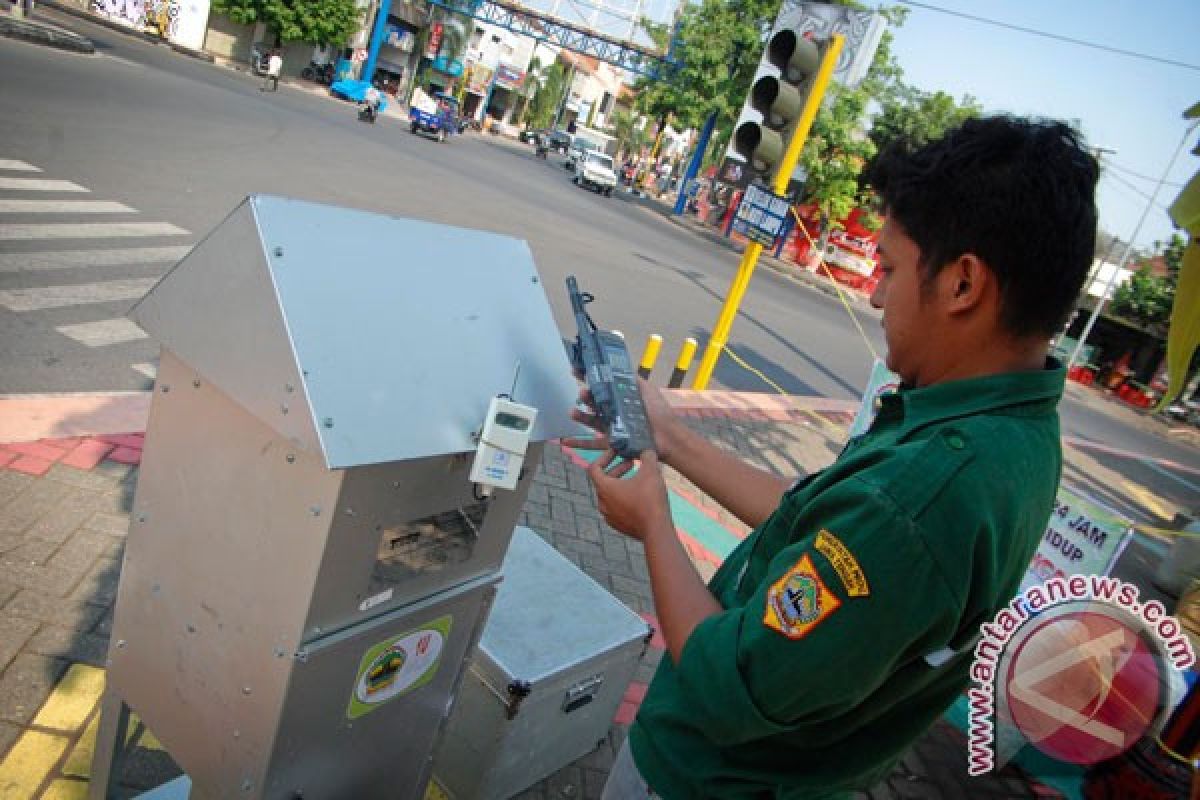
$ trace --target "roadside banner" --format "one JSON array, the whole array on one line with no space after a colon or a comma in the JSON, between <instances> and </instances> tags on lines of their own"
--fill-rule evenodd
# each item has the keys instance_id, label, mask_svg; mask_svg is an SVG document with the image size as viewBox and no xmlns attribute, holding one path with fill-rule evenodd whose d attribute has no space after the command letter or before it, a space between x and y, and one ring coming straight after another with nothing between
<instances>
[{"instance_id":1,"label":"roadside banner","mask_svg":"<svg viewBox=\"0 0 1200 800\"><path fill-rule=\"evenodd\" d=\"M1060 485L1044 534L1023 581L1022 591L1056 577L1066 577L1077 574L1108 575L1131 538L1133 530L1128 522L1096 503Z\"/></svg>"}]
</instances>

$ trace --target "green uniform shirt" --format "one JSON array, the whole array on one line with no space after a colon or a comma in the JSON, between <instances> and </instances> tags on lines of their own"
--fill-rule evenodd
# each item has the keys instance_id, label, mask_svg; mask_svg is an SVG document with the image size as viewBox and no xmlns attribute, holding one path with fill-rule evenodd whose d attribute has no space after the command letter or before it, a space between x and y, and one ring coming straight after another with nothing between
<instances>
[{"instance_id":1,"label":"green uniform shirt","mask_svg":"<svg viewBox=\"0 0 1200 800\"><path fill-rule=\"evenodd\" d=\"M1066 373L1053 361L1043 370L948 382L883 397L871 430L849 444L834 464L789 489L777 510L730 554L709 585L725 611L705 619L688 638L678 664L664 656L629 735L636 763L645 780L664 798L810 798L873 786L967 686L972 642L980 626L1013 598L1047 523L1062 468L1057 407ZM925 656L956 650L955 656L935 668Z\"/></svg>"}]
</instances>

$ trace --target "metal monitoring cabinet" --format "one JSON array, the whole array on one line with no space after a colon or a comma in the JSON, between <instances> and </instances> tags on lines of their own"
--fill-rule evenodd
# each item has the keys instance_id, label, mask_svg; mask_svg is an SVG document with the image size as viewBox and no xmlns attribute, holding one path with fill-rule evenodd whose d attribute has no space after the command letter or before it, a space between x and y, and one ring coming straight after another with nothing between
<instances>
[{"instance_id":1,"label":"metal monitoring cabinet","mask_svg":"<svg viewBox=\"0 0 1200 800\"><path fill-rule=\"evenodd\" d=\"M434 748L469 653L480 635L533 469L524 470L514 490L485 495L468 478L479 432L492 397L503 392L538 410L527 461L536 466L545 440L569 434L576 386L528 246L513 238L275 197L255 196L242 203L134 308L131 317L161 342L162 352L119 588L92 790L93 799L110 791L129 710L135 711L188 775L194 798L420 797Z\"/></svg>"}]
</instances>

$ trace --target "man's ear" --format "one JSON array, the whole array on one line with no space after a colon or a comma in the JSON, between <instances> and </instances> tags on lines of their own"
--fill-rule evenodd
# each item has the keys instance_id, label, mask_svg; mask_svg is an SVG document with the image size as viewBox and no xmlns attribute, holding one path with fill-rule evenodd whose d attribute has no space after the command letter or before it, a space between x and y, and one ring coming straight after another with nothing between
<instances>
[{"instance_id":1,"label":"man's ear","mask_svg":"<svg viewBox=\"0 0 1200 800\"><path fill-rule=\"evenodd\" d=\"M996 290L995 279L989 267L977 256L971 253L964 253L944 268L938 276L943 300L947 311L953 314L969 312L978 308L990 294Z\"/></svg>"}]
</instances>

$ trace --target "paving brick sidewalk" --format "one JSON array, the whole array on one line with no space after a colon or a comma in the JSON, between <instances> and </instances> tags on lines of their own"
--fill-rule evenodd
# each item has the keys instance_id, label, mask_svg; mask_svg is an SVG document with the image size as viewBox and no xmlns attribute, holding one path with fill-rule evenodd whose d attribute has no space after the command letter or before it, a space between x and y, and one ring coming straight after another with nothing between
<instances>
[{"instance_id":1,"label":"paving brick sidewalk","mask_svg":"<svg viewBox=\"0 0 1200 800\"><path fill-rule=\"evenodd\" d=\"M143 435L137 433L88 435L0 445L0 798L83 798L88 773L123 543L138 472ZM640 545L608 529L598 513L579 453L548 445L521 518L614 595L653 622L653 605ZM818 469L831 461L839 449L850 414L844 405L795 402L762 396L679 392L673 400L696 428L759 464L790 475ZM968 779L964 736L944 721L920 741L891 778L862 798L994 798L1054 796L1011 767L986 778ZM595 799L663 650L659 638L650 646L605 741L597 750L522 793L524 800ZM745 531L679 476L668 476L671 492L697 513L695 525L712 531L682 530L693 560L708 575L719 561L721 542L735 542ZM174 777L179 771L149 731L137 730L138 744L125 770L123 788L130 796Z\"/></svg>"}]
</instances>

